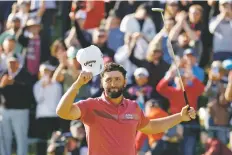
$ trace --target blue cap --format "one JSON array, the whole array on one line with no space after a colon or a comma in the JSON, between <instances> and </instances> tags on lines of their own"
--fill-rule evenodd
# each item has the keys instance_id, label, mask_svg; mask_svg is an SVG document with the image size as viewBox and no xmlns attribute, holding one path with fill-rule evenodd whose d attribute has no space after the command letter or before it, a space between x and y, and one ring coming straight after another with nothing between
<instances>
[{"instance_id":1,"label":"blue cap","mask_svg":"<svg viewBox=\"0 0 232 155\"><path fill-rule=\"evenodd\" d=\"M232 70L232 59L227 59L223 61L222 65L224 69L228 70Z\"/></svg>"},{"instance_id":2,"label":"blue cap","mask_svg":"<svg viewBox=\"0 0 232 155\"><path fill-rule=\"evenodd\" d=\"M193 49L191 48L187 48L189 49L185 49L183 54L185 55L192 54L194 57L195 55L195 53Z\"/></svg>"}]
</instances>

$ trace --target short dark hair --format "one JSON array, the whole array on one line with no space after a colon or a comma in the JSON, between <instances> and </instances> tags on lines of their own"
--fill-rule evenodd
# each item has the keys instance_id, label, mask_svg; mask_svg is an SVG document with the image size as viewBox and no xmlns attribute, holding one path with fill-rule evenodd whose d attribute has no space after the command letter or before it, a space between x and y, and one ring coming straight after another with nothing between
<instances>
[{"instance_id":1,"label":"short dark hair","mask_svg":"<svg viewBox=\"0 0 232 155\"><path fill-rule=\"evenodd\" d=\"M107 63L105 64L103 72L101 73L101 77L103 77L105 72L117 71L121 72L124 77L125 78L126 78L126 74L127 72L123 67L123 66L116 63L110 62L111 63Z\"/></svg>"}]
</instances>

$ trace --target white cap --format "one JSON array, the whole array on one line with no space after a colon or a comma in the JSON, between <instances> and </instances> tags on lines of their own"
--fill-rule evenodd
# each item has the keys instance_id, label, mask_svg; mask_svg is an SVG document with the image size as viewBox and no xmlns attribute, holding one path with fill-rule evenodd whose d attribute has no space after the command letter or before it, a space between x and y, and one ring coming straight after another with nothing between
<instances>
[{"instance_id":1,"label":"white cap","mask_svg":"<svg viewBox=\"0 0 232 155\"><path fill-rule=\"evenodd\" d=\"M41 72L42 72L46 69L51 70L49 71L53 71L57 68L56 67L49 64L43 63L45 64L41 64L39 70Z\"/></svg>"},{"instance_id":2,"label":"white cap","mask_svg":"<svg viewBox=\"0 0 232 155\"><path fill-rule=\"evenodd\" d=\"M146 68L140 67L141 68L137 68L134 73L134 76L137 77L141 75L143 75L147 77L149 76L149 73Z\"/></svg>"},{"instance_id":3,"label":"white cap","mask_svg":"<svg viewBox=\"0 0 232 155\"><path fill-rule=\"evenodd\" d=\"M222 4L220 5L227 3L231 4L232 2L232 0L219 0L219 4Z\"/></svg>"},{"instance_id":4,"label":"white cap","mask_svg":"<svg viewBox=\"0 0 232 155\"><path fill-rule=\"evenodd\" d=\"M78 19L86 19L87 15L87 13L83 10L78 10L75 15L75 18Z\"/></svg>"},{"instance_id":5,"label":"white cap","mask_svg":"<svg viewBox=\"0 0 232 155\"><path fill-rule=\"evenodd\" d=\"M103 55L99 48L97 46L91 45L91 46L84 48L80 49L77 53L76 57L78 62L81 64L82 70L89 72L90 72L95 76L99 74L103 71L104 67Z\"/></svg>"}]
</instances>

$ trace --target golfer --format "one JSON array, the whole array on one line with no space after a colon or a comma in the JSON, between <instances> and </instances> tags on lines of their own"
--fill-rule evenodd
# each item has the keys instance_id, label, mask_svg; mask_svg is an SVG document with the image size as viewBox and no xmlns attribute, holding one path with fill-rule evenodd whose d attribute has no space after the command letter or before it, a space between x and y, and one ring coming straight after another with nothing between
<instances>
[{"instance_id":1,"label":"golfer","mask_svg":"<svg viewBox=\"0 0 232 155\"><path fill-rule=\"evenodd\" d=\"M126 78L126 71L122 66L115 63L106 64L102 73L101 74L101 81L104 91L100 97L94 98L88 98L87 100L83 100L76 103L73 103L79 89L86 84L92 79L92 73L84 71L82 71L77 79L63 96L60 101L56 110L57 114L63 119L72 120L80 119L84 123L86 131L88 144L88 155L136 155L135 144L135 135L138 130L147 134L153 134L163 132L183 121L189 121L196 118L196 111L192 108L188 109L188 105L182 108L181 112L164 118L150 120L144 116L144 114L135 101L124 98L122 94L127 83Z\"/></svg>"}]
</instances>

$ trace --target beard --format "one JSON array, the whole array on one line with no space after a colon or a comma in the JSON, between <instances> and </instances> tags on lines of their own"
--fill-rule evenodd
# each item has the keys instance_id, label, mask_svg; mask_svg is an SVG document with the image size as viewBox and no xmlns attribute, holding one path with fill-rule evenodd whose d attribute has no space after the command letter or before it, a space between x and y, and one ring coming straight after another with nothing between
<instances>
[{"instance_id":1,"label":"beard","mask_svg":"<svg viewBox=\"0 0 232 155\"><path fill-rule=\"evenodd\" d=\"M109 88L105 90L105 94L106 93L108 97L112 98L116 98L120 97L123 93L124 87L120 87L122 88Z\"/></svg>"}]
</instances>

